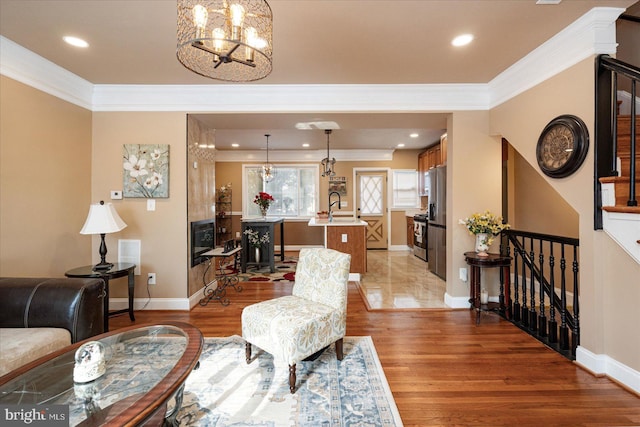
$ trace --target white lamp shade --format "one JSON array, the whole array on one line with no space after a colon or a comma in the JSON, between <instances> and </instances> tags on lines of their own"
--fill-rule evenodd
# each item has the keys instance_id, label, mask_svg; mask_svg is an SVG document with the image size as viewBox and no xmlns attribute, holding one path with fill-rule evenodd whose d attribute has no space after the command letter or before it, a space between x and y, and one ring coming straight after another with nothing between
<instances>
[{"instance_id":1,"label":"white lamp shade","mask_svg":"<svg viewBox=\"0 0 640 427\"><path fill-rule=\"evenodd\" d=\"M105 204L92 204L85 223L80 232L82 234L103 234L116 232L124 229L127 225L119 216L117 212L111 203Z\"/></svg>"}]
</instances>

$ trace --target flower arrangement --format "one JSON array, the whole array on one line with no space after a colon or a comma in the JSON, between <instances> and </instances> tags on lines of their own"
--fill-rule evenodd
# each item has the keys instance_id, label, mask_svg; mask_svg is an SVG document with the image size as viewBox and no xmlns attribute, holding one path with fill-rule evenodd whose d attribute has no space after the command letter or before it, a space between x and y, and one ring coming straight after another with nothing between
<instances>
[{"instance_id":1,"label":"flower arrangement","mask_svg":"<svg viewBox=\"0 0 640 427\"><path fill-rule=\"evenodd\" d=\"M230 182L225 185L221 186L219 190L218 191L218 199L221 200L226 198L230 192L231 190L231 184Z\"/></svg>"},{"instance_id":2,"label":"flower arrangement","mask_svg":"<svg viewBox=\"0 0 640 427\"><path fill-rule=\"evenodd\" d=\"M488 210L483 213L475 213L466 219L458 221L460 224L465 225L469 232L474 235L482 233L488 234L496 237L502 230L511 228L509 224L503 223L503 219L501 216L493 214Z\"/></svg>"},{"instance_id":3,"label":"flower arrangement","mask_svg":"<svg viewBox=\"0 0 640 427\"><path fill-rule=\"evenodd\" d=\"M275 199L269 194L265 192L258 192L260 193L255 196L253 203L257 204L264 216L266 212L269 208L271 203L275 201Z\"/></svg>"},{"instance_id":4,"label":"flower arrangement","mask_svg":"<svg viewBox=\"0 0 640 427\"><path fill-rule=\"evenodd\" d=\"M249 228L244 231L245 236L246 235L251 246L256 247L260 247L264 244L269 243L269 235L266 231L261 237L258 231Z\"/></svg>"}]
</instances>

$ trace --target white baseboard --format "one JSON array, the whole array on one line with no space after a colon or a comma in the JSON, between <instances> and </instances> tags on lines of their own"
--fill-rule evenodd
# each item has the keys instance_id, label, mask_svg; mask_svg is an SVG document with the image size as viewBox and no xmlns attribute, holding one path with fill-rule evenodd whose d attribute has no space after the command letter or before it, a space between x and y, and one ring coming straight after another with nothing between
<instances>
[{"instance_id":1,"label":"white baseboard","mask_svg":"<svg viewBox=\"0 0 640 427\"><path fill-rule=\"evenodd\" d=\"M576 363L591 372L597 375L604 375L616 381L635 392L640 394L640 372L633 369L606 355L593 353L582 346L578 346L576 350Z\"/></svg>"},{"instance_id":2,"label":"white baseboard","mask_svg":"<svg viewBox=\"0 0 640 427\"><path fill-rule=\"evenodd\" d=\"M444 302L448 307L455 308L468 308L470 307L469 298L468 296L460 297L454 297L449 294L446 291L445 296Z\"/></svg>"}]
</instances>

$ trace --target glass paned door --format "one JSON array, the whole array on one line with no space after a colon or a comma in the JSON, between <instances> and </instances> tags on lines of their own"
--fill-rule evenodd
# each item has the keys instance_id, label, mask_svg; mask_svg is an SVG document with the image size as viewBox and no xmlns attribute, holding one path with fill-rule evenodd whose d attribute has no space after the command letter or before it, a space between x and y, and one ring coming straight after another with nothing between
<instances>
[{"instance_id":1,"label":"glass paned door","mask_svg":"<svg viewBox=\"0 0 640 427\"><path fill-rule=\"evenodd\" d=\"M356 171L356 187L358 206L357 205L358 218L367 222L367 249L387 249L388 245L387 216L387 201L386 197L387 191L387 171Z\"/></svg>"}]
</instances>

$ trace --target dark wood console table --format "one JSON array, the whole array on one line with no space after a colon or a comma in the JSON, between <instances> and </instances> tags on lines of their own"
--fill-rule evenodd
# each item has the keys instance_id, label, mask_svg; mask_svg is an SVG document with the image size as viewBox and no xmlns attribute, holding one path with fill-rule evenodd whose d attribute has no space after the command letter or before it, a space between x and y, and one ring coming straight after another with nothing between
<instances>
[{"instance_id":1,"label":"dark wood console table","mask_svg":"<svg viewBox=\"0 0 640 427\"><path fill-rule=\"evenodd\" d=\"M465 259L470 268L470 296L469 301L472 309L476 309L476 324L480 323L480 316L482 311L498 311L504 315L507 319L511 319L510 298L510 269L512 257L498 254L489 253L488 256L480 256L475 252L464 252ZM482 304L480 299L481 279L481 269L499 267L500 269L500 288L499 303L489 302L486 304Z\"/></svg>"},{"instance_id":2,"label":"dark wood console table","mask_svg":"<svg viewBox=\"0 0 640 427\"><path fill-rule=\"evenodd\" d=\"M269 242L263 246L264 253L263 256L268 262L271 274L275 272L275 254L274 249L275 233L274 229L276 224L280 224L280 253L281 261L284 261L285 254L284 249L284 218L257 218L255 219L242 219L241 225L242 237L242 247L248 249L242 251L241 260L241 271L245 274L249 259L251 246L245 233L246 229L252 229L258 231L260 235L268 233L269 237ZM258 267L263 263L261 262Z\"/></svg>"},{"instance_id":3,"label":"dark wood console table","mask_svg":"<svg viewBox=\"0 0 640 427\"><path fill-rule=\"evenodd\" d=\"M128 312L131 321L135 321L134 310L134 291L135 283L134 272L136 265L132 263L115 263L111 268L104 270L94 270L92 265L80 267L65 272L65 277L86 278L102 278L105 283L105 290L106 294L104 300L104 331L109 332L109 316ZM109 280L122 277L127 277L128 283L128 308L114 311L109 311Z\"/></svg>"}]
</instances>

